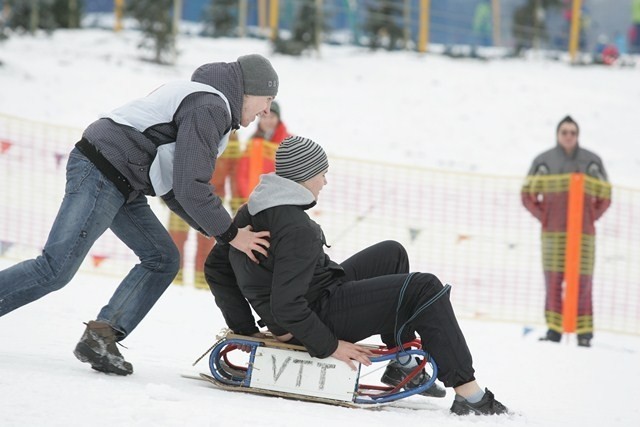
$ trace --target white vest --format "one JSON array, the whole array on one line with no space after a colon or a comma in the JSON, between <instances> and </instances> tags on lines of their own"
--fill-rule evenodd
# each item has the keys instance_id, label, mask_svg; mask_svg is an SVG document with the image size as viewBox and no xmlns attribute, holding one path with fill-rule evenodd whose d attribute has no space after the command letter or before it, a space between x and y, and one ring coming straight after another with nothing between
<instances>
[{"instance_id":1,"label":"white vest","mask_svg":"<svg viewBox=\"0 0 640 427\"><path fill-rule=\"evenodd\" d=\"M176 81L165 84L145 97L128 103L104 116L120 124L132 127L141 132L155 125L172 122L176 110L184 99L191 94L199 92L208 92L220 96L225 103L231 118L231 110L229 102L223 93L209 85L190 81ZM149 176L156 195L161 196L168 193L173 187L173 170L175 146L175 141L159 146L149 171ZM230 131L224 134L218 146L218 157L223 153L228 143L230 135Z\"/></svg>"}]
</instances>

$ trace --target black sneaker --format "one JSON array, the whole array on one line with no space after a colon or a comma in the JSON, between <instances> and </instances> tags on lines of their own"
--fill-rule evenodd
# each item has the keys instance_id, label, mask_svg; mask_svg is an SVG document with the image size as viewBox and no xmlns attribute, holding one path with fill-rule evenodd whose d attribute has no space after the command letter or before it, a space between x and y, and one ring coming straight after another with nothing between
<instances>
[{"instance_id":1,"label":"black sneaker","mask_svg":"<svg viewBox=\"0 0 640 427\"><path fill-rule=\"evenodd\" d=\"M547 341L559 343L561 339L562 335L562 334L556 331L552 330L548 330L545 336L541 337L538 341Z\"/></svg>"},{"instance_id":2,"label":"black sneaker","mask_svg":"<svg viewBox=\"0 0 640 427\"><path fill-rule=\"evenodd\" d=\"M464 399L458 400L461 396L456 396L450 410L453 413L459 415L468 415L472 414L477 415L491 415L508 414L508 409L502 404L496 400L492 392L485 388L485 393L482 399L476 403L471 403Z\"/></svg>"},{"instance_id":3,"label":"black sneaker","mask_svg":"<svg viewBox=\"0 0 640 427\"><path fill-rule=\"evenodd\" d=\"M416 367L404 367L396 362L390 362L387 366L383 375L381 378L381 382L387 385L395 387L407 377ZM417 387L425 383L431 379L430 375L423 369L415 377L404 386L404 390L409 390ZM446 396L446 390L435 383L431 387L419 394L424 396L441 398Z\"/></svg>"},{"instance_id":4,"label":"black sneaker","mask_svg":"<svg viewBox=\"0 0 640 427\"><path fill-rule=\"evenodd\" d=\"M127 360L126 362L116 346L116 337L114 331L108 323L97 321L90 321L87 326L83 334L74 351L74 355L82 362L89 363L94 370L107 373L113 373L119 375L128 375L134 372L132 366Z\"/></svg>"}]
</instances>

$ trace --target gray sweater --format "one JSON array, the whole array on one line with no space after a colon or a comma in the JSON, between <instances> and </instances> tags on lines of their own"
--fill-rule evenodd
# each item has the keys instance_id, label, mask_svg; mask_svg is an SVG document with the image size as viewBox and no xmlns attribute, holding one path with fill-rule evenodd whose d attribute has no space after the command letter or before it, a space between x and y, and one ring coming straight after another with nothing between
<instances>
[{"instance_id":1,"label":"gray sweater","mask_svg":"<svg viewBox=\"0 0 640 427\"><path fill-rule=\"evenodd\" d=\"M607 175L600 157L594 153L579 146L578 145L571 154L567 154L558 143L555 147L544 152L537 156L532 163L528 175L568 174L569 173L583 173L603 181L607 181Z\"/></svg>"},{"instance_id":2,"label":"gray sweater","mask_svg":"<svg viewBox=\"0 0 640 427\"><path fill-rule=\"evenodd\" d=\"M195 71L190 82L173 82L160 87L146 97L128 103L88 126L83 135L118 172L127 178L133 190L129 201L141 194L152 196L162 196L169 208L185 220L192 227L209 236L225 236L221 240L228 241L235 237L237 231L210 182L215 166L216 159L222 152L230 130L239 128L243 98L242 74L238 62L205 64ZM159 169L164 179L154 178L154 174L159 177ZM161 162L159 153L166 154Z\"/></svg>"}]
</instances>

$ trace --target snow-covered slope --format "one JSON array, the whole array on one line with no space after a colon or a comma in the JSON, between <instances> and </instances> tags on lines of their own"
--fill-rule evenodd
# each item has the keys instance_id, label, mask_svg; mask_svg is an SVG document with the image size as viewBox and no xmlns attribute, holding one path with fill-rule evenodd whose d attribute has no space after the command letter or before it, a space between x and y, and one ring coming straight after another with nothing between
<instances>
[{"instance_id":1,"label":"snow-covered slope","mask_svg":"<svg viewBox=\"0 0 640 427\"><path fill-rule=\"evenodd\" d=\"M640 180L640 122L637 118L640 99L640 75L637 69L573 68L557 63L518 60L481 63L405 53L375 53L348 47L325 47L320 55L298 58L271 56L267 44L253 40L180 39L181 58L174 68L138 61L137 34L86 30L55 33L52 37L14 37L0 47L0 112L82 128L99 114L150 91L169 79L188 78L195 67L207 61L231 61L241 54L256 52L269 55L282 77L280 99L283 115L293 132L315 138L333 154L470 171L522 176L534 155L552 145L556 121L570 112L581 124L583 145L602 155L614 183L638 187ZM124 378L96 373L73 358L72 351L85 326L80 322L92 319L117 287L117 279L79 274L66 288L0 319L0 426L183 426L341 426L435 425L440 426L481 425L590 427L595 426L634 426L640 422L640 413L633 386L640 378L640 337L598 333L592 349L577 348L571 340L558 345L537 342L541 329L525 334L525 325L461 321L474 357L478 380L518 414L509 417L460 419L447 413L454 393L441 400L416 397L379 411L355 410L219 391L202 383L180 378L180 373L208 370L204 361L192 368L191 363L210 346L224 323L209 293L173 285L125 343L124 355L134 364L135 374ZM0 260L0 269L9 265Z\"/></svg>"}]
</instances>

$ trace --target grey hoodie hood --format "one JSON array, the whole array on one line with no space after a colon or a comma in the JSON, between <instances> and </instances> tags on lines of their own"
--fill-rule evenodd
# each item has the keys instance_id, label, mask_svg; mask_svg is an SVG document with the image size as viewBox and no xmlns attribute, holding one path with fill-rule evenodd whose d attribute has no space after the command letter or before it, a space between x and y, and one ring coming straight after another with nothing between
<instances>
[{"instance_id":1,"label":"grey hoodie hood","mask_svg":"<svg viewBox=\"0 0 640 427\"><path fill-rule=\"evenodd\" d=\"M250 195L248 202L248 210L251 215L255 215L267 209L278 206L287 205L294 205L306 208L312 207L315 203L315 198L311 192L300 184L288 179L279 176L274 173L270 173L261 175L259 183Z\"/></svg>"},{"instance_id":2,"label":"grey hoodie hood","mask_svg":"<svg viewBox=\"0 0 640 427\"><path fill-rule=\"evenodd\" d=\"M223 93L227 98L229 102L232 115L232 129L238 129L241 118L244 88L243 83L242 71L238 62L225 63L223 62L205 64L196 69L192 75L191 80L197 82L209 85Z\"/></svg>"}]
</instances>

